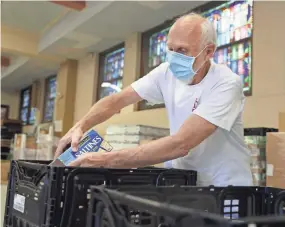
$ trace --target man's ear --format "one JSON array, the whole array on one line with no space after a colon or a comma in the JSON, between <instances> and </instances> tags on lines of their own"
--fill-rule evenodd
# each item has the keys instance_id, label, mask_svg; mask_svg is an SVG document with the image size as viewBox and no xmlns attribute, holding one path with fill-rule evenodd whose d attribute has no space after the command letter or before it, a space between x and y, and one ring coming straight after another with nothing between
<instances>
[{"instance_id":1,"label":"man's ear","mask_svg":"<svg viewBox=\"0 0 285 227\"><path fill-rule=\"evenodd\" d=\"M212 58L215 52L216 48L217 47L213 44L209 44L209 45L206 51L207 55L207 58L210 59Z\"/></svg>"}]
</instances>

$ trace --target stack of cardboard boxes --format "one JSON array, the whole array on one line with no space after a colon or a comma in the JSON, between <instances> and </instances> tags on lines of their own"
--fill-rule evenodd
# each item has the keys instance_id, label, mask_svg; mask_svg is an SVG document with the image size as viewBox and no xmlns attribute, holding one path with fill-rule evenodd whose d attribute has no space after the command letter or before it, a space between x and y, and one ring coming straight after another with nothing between
<instances>
[{"instance_id":1,"label":"stack of cardboard boxes","mask_svg":"<svg viewBox=\"0 0 285 227\"><path fill-rule=\"evenodd\" d=\"M266 182L266 136L263 134L259 135L255 135L259 133L253 133L253 135L250 135L245 133L245 141L251 153L251 169L253 177L253 182L255 186L265 186ZM261 128L259 129L255 129L256 131L259 130L265 130Z\"/></svg>"}]
</instances>

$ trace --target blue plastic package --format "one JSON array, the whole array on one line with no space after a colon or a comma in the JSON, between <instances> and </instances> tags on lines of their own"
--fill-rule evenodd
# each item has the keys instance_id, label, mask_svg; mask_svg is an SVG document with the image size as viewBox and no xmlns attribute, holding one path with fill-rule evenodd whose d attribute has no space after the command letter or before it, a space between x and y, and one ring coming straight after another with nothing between
<instances>
[{"instance_id":1,"label":"blue plastic package","mask_svg":"<svg viewBox=\"0 0 285 227\"><path fill-rule=\"evenodd\" d=\"M104 151L109 152L112 150L112 146L99 135L96 131L92 130L90 130L86 135L80 142L79 144L78 151L74 152L73 152L71 147L69 148L65 151L56 159L49 165L53 166L66 166L73 161L79 156L85 153L92 152Z\"/></svg>"}]
</instances>

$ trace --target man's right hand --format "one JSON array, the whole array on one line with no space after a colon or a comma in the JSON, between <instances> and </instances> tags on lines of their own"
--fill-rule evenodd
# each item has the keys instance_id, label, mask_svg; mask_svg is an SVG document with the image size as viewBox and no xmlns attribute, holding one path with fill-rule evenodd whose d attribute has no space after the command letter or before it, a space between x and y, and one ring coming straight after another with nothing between
<instances>
[{"instance_id":1,"label":"man's right hand","mask_svg":"<svg viewBox=\"0 0 285 227\"><path fill-rule=\"evenodd\" d=\"M83 132L81 128L80 127L76 127L71 129L70 130L64 137L62 137L59 143L55 154L55 158L56 158L65 150L67 146L71 143L72 151L74 151L74 152L78 150L78 146L81 139L83 135Z\"/></svg>"}]
</instances>

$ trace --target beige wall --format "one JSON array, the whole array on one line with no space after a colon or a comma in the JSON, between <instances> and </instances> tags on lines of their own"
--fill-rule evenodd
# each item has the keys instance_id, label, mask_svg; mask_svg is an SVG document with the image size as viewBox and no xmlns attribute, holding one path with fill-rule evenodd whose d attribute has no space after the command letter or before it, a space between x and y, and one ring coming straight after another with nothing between
<instances>
[{"instance_id":1,"label":"beige wall","mask_svg":"<svg viewBox=\"0 0 285 227\"><path fill-rule=\"evenodd\" d=\"M57 133L57 136L61 137L68 131L73 124L74 119L75 107L76 88L77 80L77 76L78 60L67 60L61 64L59 71L57 75L57 94L55 102L56 107L54 114L54 120L61 122L62 127L61 132Z\"/></svg>"},{"instance_id":2,"label":"beige wall","mask_svg":"<svg viewBox=\"0 0 285 227\"><path fill-rule=\"evenodd\" d=\"M280 111L285 111L285 31L284 27L285 15L285 6L284 2L271 2L255 2L254 7L254 22L253 45L253 96L247 98L244 115L244 122L246 127L255 127L259 126L274 127L278 127L278 115Z\"/></svg>"},{"instance_id":3,"label":"beige wall","mask_svg":"<svg viewBox=\"0 0 285 227\"><path fill-rule=\"evenodd\" d=\"M96 99L96 95L94 92L96 91L95 87L97 87L98 77L98 67L96 67L98 64L98 54L91 54L78 61L77 78L75 101L74 123L75 123L83 117L88 111L89 110Z\"/></svg>"},{"instance_id":4,"label":"beige wall","mask_svg":"<svg viewBox=\"0 0 285 227\"><path fill-rule=\"evenodd\" d=\"M9 112L9 118L12 119L18 119L19 117L19 113L20 97L20 93L18 92L7 92L1 91L1 104L6 105L8 105L10 107Z\"/></svg>"}]
</instances>

